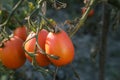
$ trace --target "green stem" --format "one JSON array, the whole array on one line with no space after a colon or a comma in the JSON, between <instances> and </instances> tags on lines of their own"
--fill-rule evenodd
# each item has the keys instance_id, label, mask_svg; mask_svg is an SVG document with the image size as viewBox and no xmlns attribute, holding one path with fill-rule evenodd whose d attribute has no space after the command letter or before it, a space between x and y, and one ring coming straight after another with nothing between
<instances>
[{"instance_id":1,"label":"green stem","mask_svg":"<svg viewBox=\"0 0 120 80\"><path fill-rule=\"evenodd\" d=\"M34 9L32 13L29 15L27 19L28 21L29 28L34 31L36 31L35 28L33 29L33 25L35 27L35 26L32 21L31 18L35 13L41 13L40 7L41 9L42 6L40 5L44 4L45 1L43 0L42 0L38 1L38 3L36 9ZM46 13L45 11L44 13ZM40 23L40 19L39 22ZM38 14L38 16L39 16L39 15ZM42 22L42 21L41 20L41 22ZM41 24L39 24L39 25L40 25ZM32 27L31 28L31 26L32 26Z\"/></svg>"},{"instance_id":2,"label":"green stem","mask_svg":"<svg viewBox=\"0 0 120 80\"><path fill-rule=\"evenodd\" d=\"M34 55L35 57L34 52L28 52L25 48L25 44L30 40L34 38L35 38L36 35L27 40L23 43L23 48L26 54L27 53L30 57L34 57Z\"/></svg>"},{"instance_id":3,"label":"green stem","mask_svg":"<svg viewBox=\"0 0 120 80\"><path fill-rule=\"evenodd\" d=\"M34 69L39 72L42 72L44 74L49 74L47 73L52 74L55 73L51 70L49 70L39 66L35 66Z\"/></svg>"},{"instance_id":4,"label":"green stem","mask_svg":"<svg viewBox=\"0 0 120 80\"><path fill-rule=\"evenodd\" d=\"M58 68L57 66L53 75L53 80L56 80L56 78L59 66Z\"/></svg>"},{"instance_id":5,"label":"green stem","mask_svg":"<svg viewBox=\"0 0 120 80\"><path fill-rule=\"evenodd\" d=\"M72 63L70 65L74 73L75 77L79 80L80 80L80 76L74 67Z\"/></svg>"},{"instance_id":6,"label":"green stem","mask_svg":"<svg viewBox=\"0 0 120 80\"><path fill-rule=\"evenodd\" d=\"M36 36L36 44L38 48L40 53L48 56L54 59L59 59L61 57L58 56L47 54L40 46L38 42L38 36ZM36 33L37 35L39 34L37 33Z\"/></svg>"},{"instance_id":7,"label":"green stem","mask_svg":"<svg viewBox=\"0 0 120 80\"><path fill-rule=\"evenodd\" d=\"M15 6L13 7L12 11L4 23L0 24L0 27L4 26L8 23L10 19L13 15L16 10L21 4L24 0L19 0Z\"/></svg>"},{"instance_id":8,"label":"green stem","mask_svg":"<svg viewBox=\"0 0 120 80\"><path fill-rule=\"evenodd\" d=\"M86 20L89 13L91 9L95 4L96 0L91 0L89 5L86 11L82 16L79 21L75 27L74 31L70 34L70 38L71 37L80 29L78 28L82 28L81 27L84 23Z\"/></svg>"}]
</instances>

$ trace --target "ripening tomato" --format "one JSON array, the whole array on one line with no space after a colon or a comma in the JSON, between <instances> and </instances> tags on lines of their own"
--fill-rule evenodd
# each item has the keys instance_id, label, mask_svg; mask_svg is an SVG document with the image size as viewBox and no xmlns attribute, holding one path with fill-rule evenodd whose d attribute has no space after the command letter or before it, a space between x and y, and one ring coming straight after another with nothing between
<instances>
[{"instance_id":1,"label":"ripening tomato","mask_svg":"<svg viewBox=\"0 0 120 80\"><path fill-rule=\"evenodd\" d=\"M15 30L13 34L15 35L13 36L18 36L19 37L25 41L27 37L27 28L24 26L19 26L21 27L17 27Z\"/></svg>"},{"instance_id":2,"label":"ripening tomato","mask_svg":"<svg viewBox=\"0 0 120 80\"><path fill-rule=\"evenodd\" d=\"M6 66L7 68L12 69L18 69L19 68L25 63L26 59L24 51L22 47L23 43L23 40L16 36L13 37L9 39L11 40L8 40L4 42L4 46L2 47L1 51L0 55L1 53L2 64Z\"/></svg>"},{"instance_id":3,"label":"ripening tomato","mask_svg":"<svg viewBox=\"0 0 120 80\"><path fill-rule=\"evenodd\" d=\"M32 32L28 36L26 40L29 40L25 43L25 49L27 52L34 52L35 49L35 46L36 46L36 38L32 38L34 36L36 35L36 33ZM50 64L49 60L48 60L47 56L41 53L40 53L40 51L37 46L37 52L35 53L37 55L35 56L36 61L39 66L46 66ZM42 29L41 31L39 31L39 33L38 33L38 43L42 49L45 50L45 40L46 40L46 37L48 35L48 31L44 29ZM26 53L26 56L29 61L32 62L32 58ZM32 38L32 39L31 38Z\"/></svg>"},{"instance_id":4,"label":"ripening tomato","mask_svg":"<svg viewBox=\"0 0 120 80\"><path fill-rule=\"evenodd\" d=\"M94 11L95 10L91 9L88 15L88 17L90 17L94 15ZM83 7L82 10L82 14L84 14L87 8L85 7Z\"/></svg>"},{"instance_id":5,"label":"ripening tomato","mask_svg":"<svg viewBox=\"0 0 120 80\"><path fill-rule=\"evenodd\" d=\"M53 55L60 58L56 59L50 57L49 55L48 57L49 59L54 65L59 67L62 66L66 65L72 62L74 58L74 47L71 40L68 36L66 32L62 30L59 31L61 32L56 33L50 32L47 37L45 45L45 49L47 54Z\"/></svg>"}]
</instances>

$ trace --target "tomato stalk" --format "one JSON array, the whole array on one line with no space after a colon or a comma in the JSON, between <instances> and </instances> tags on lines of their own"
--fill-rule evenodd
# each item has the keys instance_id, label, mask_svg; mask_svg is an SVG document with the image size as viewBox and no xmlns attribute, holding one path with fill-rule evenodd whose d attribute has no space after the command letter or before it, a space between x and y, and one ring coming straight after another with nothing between
<instances>
[{"instance_id":1,"label":"tomato stalk","mask_svg":"<svg viewBox=\"0 0 120 80\"><path fill-rule=\"evenodd\" d=\"M37 66L36 60L35 59L37 51L37 48L39 44L38 43L38 32L37 30L37 34L32 37L24 42L23 47L24 50L26 54L28 54L32 59L32 64L33 66ZM36 38L36 44L34 50L34 52L28 52L26 49L25 51L25 47L26 43L32 39L35 38ZM42 50L42 52L44 52L45 55L46 53L41 49L40 45L39 47L40 51Z\"/></svg>"},{"instance_id":2,"label":"tomato stalk","mask_svg":"<svg viewBox=\"0 0 120 80\"><path fill-rule=\"evenodd\" d=\"M86 8L89 7L90 3L91 0L87 0L85 3L86 5L85 6Z\"/></svg>"},{"instance_id":3,"label":"tomato stalk","mask_svg":"<svg viewBox=\"0 0 120 80\"><path fill-rule=\"evenodd\" d=\"M38 43L38 41L36 41L36 44L38 48L40 53L50 57L54 59L59 59L59 57L57 56L52 55L48 54L43 50L41 48Z\"/></svg>"},{"instance_id":4,"label":"tomato stalk","mask_svg":"<svg viewBox=\"0 0 120 80\"><path fill-rule=\"evenodd\" d=\"M13 15L14 13L24 0L19 0L13 8L10 14L6 20L4 20L6 21L1 24L0 25L1 30L1 34L3 37L4 38L8 38L6 39L10 40L9 36L5 29L5 28L8 23L10 19ZM3 28L2 29L2 27L3 27Z\"/></svg>"},{"instance_id":5,"label":"tomato stalk","mask_svg":"<svg viewBox=\"0 0 120 80\"><path fill-rule=\"evenodd\" d=\"M49 2L53 3L53 7L58 10L64 8L66 8L67 4L59 1L57 0L53 0L52 2L52 0Z\"/></svg>"},{"instance_id":6,"label":"tomato stalk","mask_svg":"<svg viewBox=\"0 0 120 80\"><path fill-rule=\"evenodd\" d=\"M1 31L1 34L6 42L6 40L10 40L9 36L5 30L5 29L4 29ZM4 27L5 28L5 27Z\"/></svg>"},{"instance_id":7,"label":"tomato stalk","mask_svg":"<svg viewBox=\"0 0 120 80\"><path fill-rule=\"evenodd\" d=\"M23 48L26 54L27 53L30 57L34 57L35 56L34 52L29 52L26 50L25 49L25 44L30 40L33 38L35 38L35 36L32 37L24 42L23 44Z\"/></svg>"},{"instance_id":8,"label":"tomato stalk","mask_svg":"<svg viewBox=\"0 0 120 80\"><path fill-rule=\"evenodd\" d=\"M43 25L47 25L48 24L49 27L47 27L49 31L54 32L56 33L60 31L58 28L56 28L57 25L52 25L52 23L50 22L50 20L45 17L45 14L46 14L46 9L44 7L47 7L45 6L46 5L46 1L44 2L44 1L42 1L41 0L38 2L38 5L37 8L27 17L28 25L29 25L29 27L32 31L36 32L36 29L35 29L36 26L35 25L34 22L31 20L31 18L33 15L38 12L38 16L40 16L41 17L41 23L40 20L39 21L38 23L40 23L40 24L38 24L39 26L38 27L40 27L41 30L43 28ZM40 4L44 4L44 7L43 7L43 5L41 7ZM44 8L44 9L41 9L41 11L40 11L40 8L42 7L42 8ZM40 18L39 18L40 19Z\"/></svg>"},{"instance_id":9,"label":"tomato stalk","mask_svg":"<svg viewBox=\"0 0 120 80\"><path fill-rule=\"evenodd\" d=\"M55 32L53 33L58 33L62 30L59 28L58 28L56 24L54 26L51 21L50 23L50 20L45 17L46 12L45 8L41 10L44 12L40 12L40 10L39 12L40 6L38 5L36 9L32 12L33 13L29 15L31 16L28 16L27 20L28 18L28 24L30 28L30 29L35 30L33 31L37 33L35 33L36 35L30 39L26 41L25 42L23 46L25 46L25 43L30 40L34 38L36 39L35 48L33 53L30 53L25 50L25 47L24 49L27 54L31 56L29 57L32 57L32 61L33 65L35 68L36 69L38 69L36 70L44 73L46 73L45 69L44 69L40 67L36 64L35 55L36 57L35 52L36 54L39 49L40 54L43 54L51 58L55 59L59 59L59 56L55 56L55 55L48 54L43 50L38 42L38 35L39 31L43 28L44 25L48 25L50 29L50 31ZM41 23L39 20L38 24L39 23L38 25L40 26L36 27L34 23L31 19L31 18L33 15L33 14L37 12L38 10L38 14L41 18ZM45 3L40 0L41 1L37 4L41 4L42 2L42 4ZM57 69L55 72L54 78L55 77L57 73ZM35 50L38 49L37 51Z\"/></svg>"},{"instance_id":10,"label":"tomato stalk","mask_svg":"<svg viewBox=\"0 0 120 80\"><path fill-rule=\"evenodd\" d=\"M33 66L37 66L37 63L35 57L37 56L33 56L32 59L32 64ZM34 51L34 55L36 55L37 47L37 45L35 45Z\"/></svg>"},{"instance_id":11,"label":"tomato stalk","mask_svg":"<svg viewBox=\"0 0 120 80\"><path fill-rule=\"evenodd\" d=\"M38 48L40 52L41 53L54 59L59 59L59 56L51 55L46 53L40 46L38 42L38 34L40 30L38 28L36 34L37 34L35 38L36 38L36 45Z\"/></svg>"},{"instance_id":12,"label":"tomato stalk","mask_svg":"<svg viewBox=\"0 0 120 80\"><path fill-rule=\"evenodd\" d=\"M70 65L74 73L75 77L79 80L80 80L80 77L78 73L74 67L72 63Z\"/></svg>"},{"instance_id":13,"label":"tomato stalk","mask_svg":"<svg viewBox=\"0 0 120 80\"><path fill-rule=\"evenodd\" d=\"M56 80L56 78L58 70L59 67L56 67L53 77L53 80Z\"/></svg>"},{"instance_id":14,"label":"tomato stalk","mask_svg":"<svg viewBox=\"0 0 120 80\"><path fill-rule=\"evenodd\" d=\"M39 9L40 8L36 8L27 18L28 23L28 27L33 31L35 32L35 29L32 27L35 27L35 24L34 26L31 20L32 15L34 15Z\"/></svg>"},{"instance_id":15,"label":"tomato stalk","mask_svg":"<svg viewBox=\"0 0 120 80\"><path fill-rule=\"evenodd\" d=\"M40 27L37 28L36 35L37 33L36 38L36 45L38 48L40 52L41 53L45 55L55 59L59 59L59 57L57 56L47 54L43 49L42 51L42 49L38 43L38 34L40 30L41 30L43 26L46 22L44 21L46 21L53 27L54 27L46 17L45 18L46 12L46 5L47 5L46 1L41 2L43 1L39 1L38 4L43 3L41 4L42 6L41 5L42 14L40 11L39 14L41 16L41 20ZM37 7L40 8L40 6ZM58 31L57 30L57 32L58 32Z\"/></svg>"},{"instance_id":16,"label":"tomato stalk","mask_svg":"<svg viewBox=\"0 0 120 80\"><path fill-rule=\"evenodd\" d=\"M41 72L46 75L46 74L50 73L48 74L53 74L54 72L50 70L37 66L34 66L34 70L35 70L39 72Z\"/></svg>"},{"instance_id":17,"label":"tomato stalk","mask_svg":"<svg viewBox=\"0 0 120 80\"><path fill-rule=\"evenodd\" d=\"M47 19L42 13L39 13L39 16L43 17L41 18L44 19L45 22L47 23L48 27L47 27L50 32L56 32L54 33L60 32L60 30L57 26L57 24L52 25L54 24L52 24L53 20L51 22L51 19Z\"/></svg>"},{"instance_id":18,"label":"tomato stalk","mask_svg":"<svg viewBox=\"0 0 120 80\"><path fill-rule=\"evenodd\" d=\"M12 11L4 23L0 24L0 27L2 27L6 25L9 21L11 17L12 17L14 13L24 0L19 0L15 6L13 7Z\"/></svg>"},{"instance_id":19,"label":"tomato stalk","mask_svg":"<svg viewBox=\"0 0 120 80\"><path fill-rule=\"evenodd\" d=\"M39 28L38 26L37 31L35 36L36 40L36 43L34 51L35 55L37 51L38 38ZM34 66L37 66L36 59L35 61L35 57L36 56L32 57L32 62ZM41 49L41 48L40 47L40 49Z\"/></svg>"},{"instance_id":20,"label":"tomato stalk","mask_svg":"<svg viewBox=\"0 0 120 80\"><path fill-rule=\"evenodd\" d=\"M70 37L72 37L79 29L79 27L80 29L83 24L84 26L84 22L85 22L90 11L97 1L98 0L90 0L88 8L87 7L86 11L79 20L74 29L73 28L73 32L70 33Z\"/></svg>"},{"instance_id":21,"label":"tomato stalk","mask_svg":"<svg viewBox=\"0 0 120 80\"><path fill-rule=\"evenodd\" d=\"M36 28L35 28L36 27L32 20L31 20L31 18L35 13L40 13L41 12L40 9L42 7L42 5L44 3L44 0L40 0L40 1L39 0L36 9L33 10L33 12L27 17L28 24L30 29L31 29L32 31L36 32ZM40 20L37 22L40 23ZM44 12L44 14L46 13ZM40 27L40 26L37 26ZM38 14L37 14L38 15ZM39 18L40 19L40 18ZM42 22L42 21L41 21ZM39 25L39 24L38 25Z\"/></svg>"}]
</instances>

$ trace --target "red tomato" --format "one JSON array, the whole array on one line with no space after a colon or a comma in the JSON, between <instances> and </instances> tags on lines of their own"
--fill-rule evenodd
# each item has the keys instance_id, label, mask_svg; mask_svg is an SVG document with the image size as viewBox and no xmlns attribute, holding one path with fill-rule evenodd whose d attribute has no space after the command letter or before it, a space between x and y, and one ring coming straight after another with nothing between
<instances>
[{"instance_id":1,"label":"red tomato","mask_svg":"<svg viewBox=\"0 0 120 80\"><path fill-rule=\"evenodd\" d=\"M36 33L32 32L28 35L28 36L26 40L27 40L30 39L30 40L29 41L25 43L25 50L29 52L34 52L34 51L36 44L36 38L33 38L32 37L36 35ZM50 64L49 60L48 60L47 56L39 52L41 51L37 48L37 52L35 53L36 55L35 59L36 59L37 64L40 66L46 66ZM44 51L45 49L45 43L46 37L48 34L47 30L43 29L40 31L39 30L38 37L38 42L40 46ZM32 62L32 59L26 52L26 56L29 61ZM31 40L30 38L31 38L32 38Z\"/></svg>"},{"instance_id":2,"label":"red tomato","mask_svg":"<svg viewBox=\"0 0 120 80\"><path fill-rule=\"evenodd\" d=\"M27 37L27 28L24 26L19 26L21 27L17 27L15 30L13 34L15 35L13 36L18 36L19 37L25 41Z\"/></svg>"},{"instance_id":3,"label":"red tomato","mask_svg":"<svg viewBox=\"0 0 120 80\"><path fill-rule=\"evenodd\" d=\"M88 15L88 17L90 17L94 15L94 10L92 8ZM87 8L83 7L82 10L82 14L84 14Z\"/></svg>"},{"instance_id":4,"label":"red tomato","mask_svg":"<svg viewBox=\"0 0 120 80\"><path fill-rule=\"evenodd\" d=\"M9 38L11 39L4 42L4 47L2 47L0 52L3 65L5 65L7 68L12 69L16 69L20 67L25 63L26 59L23 48L22 49L23 41L23 40L16 36L15 36L11 38Z\"/></svg>"},{"instance_id":5,"label":"red tomato","mask_svg":"<svg viewBox=\"0 0 120 80\"><path fill-rule=\"evenodd\" d=\"M60 58L57 60L48 56L49 60L56 66L63 66L68 64L72 62L74 58L74 47L71 40L68 36L65 31L61 30L60 32L56 33L54 33L50 32L47 37L46 41L45 46L46 53L52 55L57 56Z\"/></svg>"}]
</instances>

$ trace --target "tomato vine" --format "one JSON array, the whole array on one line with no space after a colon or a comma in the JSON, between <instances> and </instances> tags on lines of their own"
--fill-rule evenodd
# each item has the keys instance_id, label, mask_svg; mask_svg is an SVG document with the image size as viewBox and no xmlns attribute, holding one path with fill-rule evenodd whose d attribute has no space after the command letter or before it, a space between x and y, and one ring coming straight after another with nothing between
<instances>
[{"instance_id":1,"label":"tomato vine","mask_svg":"<svg viewBox=\"0 0 120 80\"><path fill-rule=\"evenodd\" d=\"M49 73L51 74L55 74L53 76L53 80L55 80L59 66L55 66L55 71L52 71L48 69L44 68L40 66L38 66L36 58L37 50L39 50L40 54L42 54L46 56L50 59L57 60L59 60L61 57L57 55L49 54L43 49L42 48L39 43L39 32L43 29L47 30L49 33L52 32L55 38L56 33L57 34L58 34L62 31L55 20L47 18L46 14L47 12L47 8L46 10L47 4L52 4L53 7L57 10L59 10L63 8L66 8L67 4L59 1L57 0L35 0L30 2L27 0L19 0L14 6L11 11L10 13L4 22L0 22L0 38L0 49L4 48L3 47L3 44L6 38L9 42L14 35L9 35L8 31L7 33L7 28L9 24L8 24L11 20L14 17L14 18L17 22L20 25L23 26L23 23L28 30L28 34L29 34L34 31L35 35L25 41L24 42L22 47L25 53L31 57L32 59L32 66L33 66L35 71L39 71L45 75ZM111 0L86 0L86 3L84 0L84 2L86 9L84 13L78 18L72 22L72 21L69 20L65 22L68 24L74 24L74 27L69 27L68 32L64 34L70 35L69 36L71 39L76 33L85 23L85 22L88 18L89 13L97 4L102 2L105 3L111 3ZM16 16L14 16L14 13L18 11L16 10L26 2L30 5L26 6L30 8L31 9L25 12L29 14L26 14L24 19L22 20L24 21L19 21ZM27 51L25 48L26 43L33 39L36 39L34 51L32 52ZM71 65L72 69L78 80L80 80L80 78L71 61ZM100 68L103 72L103 76L102 73L102 72L100 74L102 78L100 79L103 80L104 76L104 65ZM0 63L0 67L2 67L3 72L7 70L7 68L1 64ZM14 31L8 28L8 30L10 30L11 34L15 34L12 32ZM100 62L101 64L99 65L105 64L104 61L100 60L102 62ZM101 54L103 49L103 51L107 51L102 48L101 49L100 55ZM105 24L103 24L103 28L105 26L106 28ZM52 60L49 62L53 64ZM105 22L105 16L103 21ZM105 38L103 37L102 37L103 41ZM66 44L67 42L69 40L66 40ZM0 54L3 54L1 51ZM23 22L22 25L21 24L21 22ZM105 58L105 54L104 56L103 58ZM62 36L66 37L65 35ZM102 41L101 44L103 45ZM96 57L96 53L95 56L93 57ZM106 32L102 33L105 34L105 33ZM108 35L104 36L106 37ZM107 30L106 33L108 32ZM60 41L59 39L58 42ZM60 46L59 44L58 46ZM104 46L106 46L105 44ZM60 51L62 51L61 49ZM102 55L100 56L102 57ZM104 11L105 13L105 10ZM104 29L103 30L104 32ZM54 34L55 32L55 35ZM48 51L49 53L49 50ZM64 50L63 51L64 53ZM13 71L14 73L14 70Z\"/></svg>"}]
</instances>

